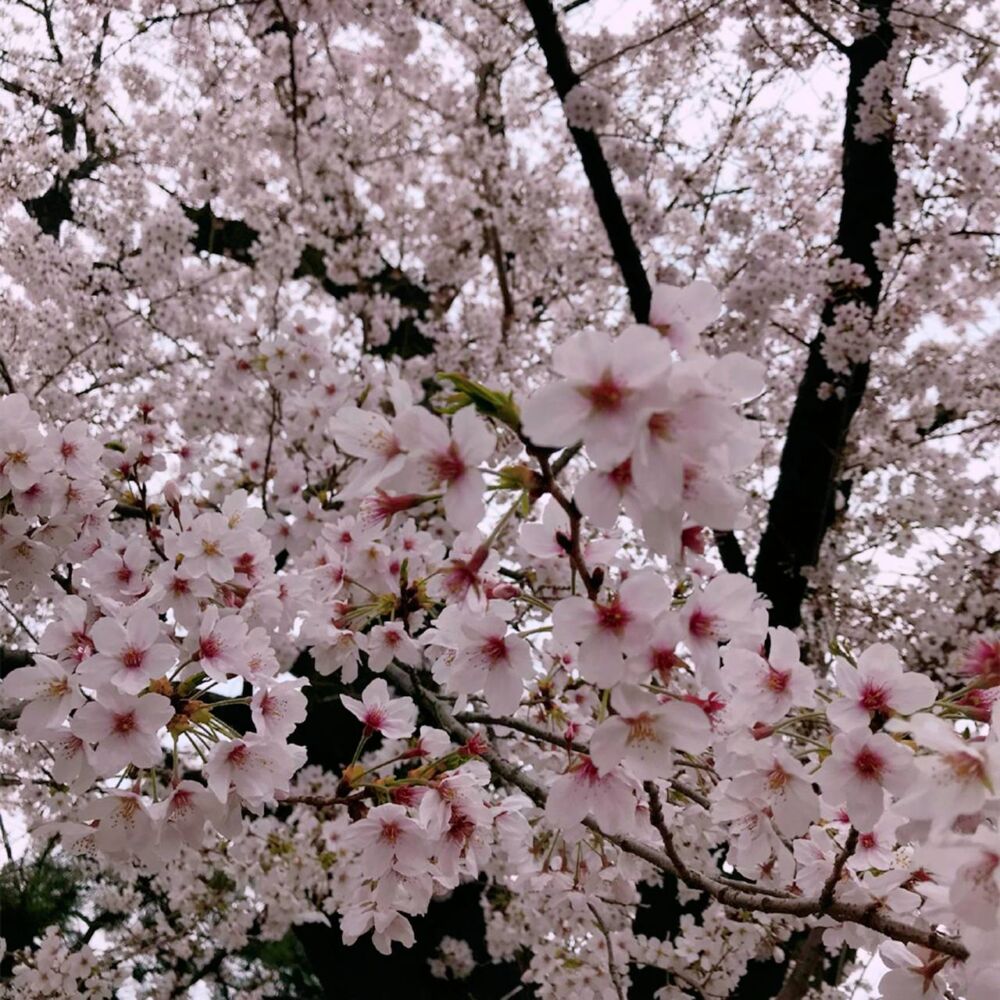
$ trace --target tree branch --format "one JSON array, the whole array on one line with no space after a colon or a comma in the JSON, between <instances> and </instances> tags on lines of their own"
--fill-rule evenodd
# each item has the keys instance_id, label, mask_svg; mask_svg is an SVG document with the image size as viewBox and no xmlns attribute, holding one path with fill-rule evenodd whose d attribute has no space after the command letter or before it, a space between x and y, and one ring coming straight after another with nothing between
<instances>
[{"instance_id":1,"label":"tree branch","mask_svg":"<svg viewBox=\"0 0 1000 1000\"><path fill-rule=\"evenodd\" d=\"M567 123L581 159L600 216L627 289L633 314L638 322L643 323L648 320L652 292L637 244L634 239L599 140L592 131L575 128ZM566 45L559 28L557 15L550 0L524 0L534 23L537 39L545 57L550 77L561 102L581 79L572 67Z\"/></svg>"},{"instance_id":2,"label":"tree branch","mask_svg":"<svg viewBox=\"0 0 1000 1000\"><path fill-rule=\"evenodd\" d=\"M741 889L690 868L678 852L664 818L658 791L651 781L645 785L650 804L650 821L661 837L665 850L660 851L633 837L606 834L592 818L584 819L584 825L604 839L666 873L677 877L691 888L703 891L722 904L737 909L784 914L801 917L828 915L836 920L858 923L903 943L916 943L964 961L969 953L960 940L925 927L906 923L869 904L832 902L824 912L821 897L777 896L751 889ZM490 746L482 746L481 738L453 715L447 705L419 683L409 671L395 664L389 664L384 671L394 685L411 697L437 724L457 741L466 745L474 741L480 744L479 756L489 765L495 777L525 793L537 805L543 808L548 798L545 788L518 765L502 756Z\"/></svg>"},{"instance_id":3,"label":"tree branch","mask_svg":"<svg viewBox=\"0 0 1000 1000\"><path fill-rule=\"evenodd\" d=\"M806 10L802 9L794 0L781 0L782 4L793 12L813 30L833 46L842 54L850 55L850 47L843 42Z\"/></svg>"},{"instance_id":4,"label":"tree branch","mask_svg":"<svg viewBox=\"0 0 1000 1000\"><path fill-rule=\"evenodd\" d=\"M825 535L833 519L841 462L852 420L863 399L869 375L868 359L853 362L845 374L832 370L824 358L824 344L842 306L858 306L874 319L882 287L882 274L873 249L881 231L893 229L896 181L892 130L867 143L856 136L855 127L861 103L861 87L871 70L887 58L896 36L889 18L893 0L861 0L861 7L877 12L879 20L874 31L855 40L849 48L850 69L846 98L842 162L843 195L837 238L845 259L861 266L868 281L863 287L831 288L823 310L820 331L810 344L805 371L799 385L781 457L779 477L772 499L755 569L755 584L772 601L771 624L796 628L801 622L801 605L807 589L802 570L817 563Z\"/></svg>"}]
</instances>

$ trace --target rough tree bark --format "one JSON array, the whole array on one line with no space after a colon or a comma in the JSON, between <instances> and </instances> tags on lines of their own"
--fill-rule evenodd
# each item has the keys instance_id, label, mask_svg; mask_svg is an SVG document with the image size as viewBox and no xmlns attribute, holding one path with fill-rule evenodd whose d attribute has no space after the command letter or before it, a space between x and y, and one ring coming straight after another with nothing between
<instances>
[{"instance_id":1,"label":"rough tree bark","mask_svg":"<svg viewBox=\"0 0 1000 1000\"><path fill-rule=\"evenodd\" d=\"M861 288L831 289L822 313L820 330L809 345L807 363L799 385L781 456L778 481L770 503L768 518L755 566L754 581L772 603L772 624L798 627L807 584L801 569L816 564L827 531L833 519L842 456L852 420L863 400L870 368L867 358L852 364L846 374L837 374L825 363L823 349L838 309L856 303L869 311L874 323L882 286L882 275L872 248L881 231L893 228L896 180L891 129L872 143L858 139L854 129L861 100L861 85L872 69L888 57L895 36L889 17L893 0L860 0L860 11L878 18L874 31L855 40L846 50L849 63L841 169L843 193L836 240L845 258L862 267L869 283ZM835 391L821 398L821 387L834 386Z\"/></svg>"}]
</instances>

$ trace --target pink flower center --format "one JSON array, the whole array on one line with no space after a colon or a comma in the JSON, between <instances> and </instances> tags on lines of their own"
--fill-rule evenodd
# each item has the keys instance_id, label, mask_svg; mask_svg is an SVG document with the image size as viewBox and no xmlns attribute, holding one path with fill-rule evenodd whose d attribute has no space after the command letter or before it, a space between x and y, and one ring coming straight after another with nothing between
<instances>
[{"instance_id":1,"label":"pink flower center","mask_svg":"<svg viewBox=\"0 0 1000 1000\"><path fill-rule=\"evenodd\" d=\"M394 845L398 841L401 831L397 822L388 822L382 824L380 839Z\"/></svg>"},{"instance_id":2,"label":"pink flower center","mask_svg":"<svg viewBox=\"0 0 1000 1000\"><path fill-rule=\"evenodd\" d=\"M778 694L782 693L787 689L790 679L790 672L776 670L774 667L769 667L765 683L767 689L773 693Z\"/></svg>"},{"instance_id":3,"label":"pink flower center","mask_svg":"<svg viewBox=\"0 0 1000 1000\"><path fill-rule=\"evenodd\" d=\"M650 713L644 712L636 716L626 719L629 728L626 740L626 745L660 742L657 738L654 727L655 719Z\"/></svg>"},{"instance_id":4,"label":"pink flower center","mask_svg":"<svg viewBox=\"0 0 1000 1000\"><path fill-rule=\"evenodd\" d=\"M608 477L618 490L619 492L623 492L633 483L630 457L621 463L608 473Z\"/></svg>"},{"instance_id":5,"label":"pink flower center","mask_svg":"<svg viewBox=\"0 0 1000 1000\"><path fill-rule=\"evenodd\" d=\"M245 743L239 742L234 745L228 752L226 758L228 763L234 767L239 768L246 766L250 755L249 749Z\"/></svg>"},{"instance_id":6,"label":"pink flower center","mask_svg":"<svg viewBox=\"0 0 1000 1000\"><path fill-rule=\"evenodd\" d=\"M683 548L690 550L698 554L703 554L705 551L705 536L703 527L698 525L693 525L683 529L681 543Z\"/></svg>"},{"instance_id":7,"label":"pink flower center","mask_svg":"<svg viewBox=\"0 0 1000 1000\"><path fill-rule=\"evenodd\" d=\"M380 706L372 706L367 709L363 720L366 727L370 730L375 731L380 730L385 723L387 716L384 707Z\"/></svg>"},{"instance_id":8,"label":"pink flower center","mask_svg":"<svg viewBox=\"0 0 1000 1000\"><path fill-rule=\"evenodd\" d=\"M136 670L142 668L144 657L144 651L131 646L122 651L121 660L124 667L129 670Z\"/></svg>"},{"instance_id":9,"label":"pink flower center","mask_svg":"<svg viewBox=\"0 0 1000 1000\"><path fill-rule=\"evenodd\" d=\"M859 846L867 850L873 849L878 844L874 833L870 832L859 835Z\"/></svg>"},{"instance_id":10,"label":"pink flower center","mask_svg":"<svg viewBox=\"0 0 1000 1000\"><path fill-rule=\"evenodd\" d=\"M970 650L965 661L965 669L967 673L980 676L995 684L1000 678L1000 640L991 641L986 638L978 638Z\"/></svg>"},{"instance_id":11,"label":"pink flower center","mask_svg":"<svg viewBox=\"0 0 1000 1000\"><path fill-rule=\"evenodd\" d=\"M854 761L854 768L858 775L865 780L878 781L884 769L885 763L881 756L866 745L856 755Z\"/></svg>"},{"instance_id":12,"label":"pink flower center","mask_svg":"<svg viewBox=\"0 0 1000 1000\"><path fill-rule=\"evenodd\" d=\"M438 453L432 457L431 463L435 476L439 481L451 483L459 479L465 474L467 467L454 442L452 442L445 451Z\"/></svg>"},{"instance_id":13,"label":"pink flower center","mask_svg":"<svg viewBox=\"0 0 1000 1000\"><path fill-rule=\"evenodd\" d=\"M861 707L870 712L887 712L889 708L888 703L888 694L885 687L868 682L864 685L859 701Z\"/></svg>"},{"instance_id":14,"label":"pink flower center","mask_svg":"<svg viewBox=\"0 0 1000 1000\"><path fill-rule=\"evenodd\" d=\"M667 678L680 661L673 648L664 648L653 649L651 656L651 661L652 669L663 679Z\"/></svg>"},{"instance_id":15,"label":"pink flower center","mask_svg":"<svg viewBox=\"0 0 1000 1000\"><path fill-rule=\"evenodd\" d=\"M775 764L771 771L767 775L767 783L770 789L777 791L781 789L787 784L789 777L788 773L778 764Z\"/></svg>"},{"instance_id":16,"label":"pink flower center","mask_svg":"<svg viewBox=\"0 0 1000 1000\"><path fill-rule=\"evenodd\" d=\"M986 785L987 779L983 762L973 754L958 752L946 756L945 760L954 775L958 780L966 782L978 781Z\"/></svg>"},{"instance_id":17,"label":"pink flower center","mask_svg":"<svg viewBox=\"0 0 1000 1000\"><path fill-rule=\"evenodd\" d=\"M671 440L673 436L673 416L668 412L654 413L649 419L647 424L650 435L661 440Z\"/></svg>"},{"instance_id":18,"label":"pink flower center","mask_svg":"<svg viewBox=\"0 0 1000 1000\"><path fill-rule=\"evenodd\" d=\"M581 390L582 394L589 400L593 409L601 413L612 413L620 410L627 394L627 388L616 381L610 371L606 371L598 382Z\"/></svg>"},{"instance_id":19,"label":"pink flower center","mask_svg":"<svg viewBox=\"0 0 1000 1000\"><path fill-rule=\"evenodd\" d=\"M222 645L214 633L210 634L201 638L199 644L199 654L202 659L210 659L218 657L222 651Z\"/></svg>"},{"instance_id":20,"label":"pink flower center","mask_svg":"<svg viewBox=\"0 0 1000 1000\"><path fill-rule=\"evenodd\" d=\"M118 714L113 716L113 731L119 735L126 735L134 731L137 727L134 712Z\"/></svg>"},{"instance_id":21,"label":"pink flower center","mask_svg":"<svg viewBox=\"0 0 1000 1000\"><path fill-rule=\"evenodd\" d=\"M234 569L237 573L252 577L256 575L256 565L255 556L251 553L247 552L239 555L234 561Z\"/></svg>"},{"instance_id":22,"label":"pink flower center","mask_svg":"<svg viewBox=\"0 0 1000 1000\"><path fill-rule=\"evenodd\" d=\"M631 616L616 597L612 602L606 605L597 604L597 624L602 629L620 635L631 620Z\"/></svg>"},{"instance_id":23,"label":"pink flower center","mask_svg":"<svg viewBox=\"0 0 1000 1000\"><path fill-rule=\"evenodd\" d=\"M46 689L46 697L54 698L58 698L68 693L69 689L68 679L64 677L54 679L50 681Z\"/></svg>"},{"instance_id":24,"label":"pink flower center","mask_svg":"<svg viewBox=\"0 0 1000 1000\"><path fill-rule=\"evenodd\" d=\"M118 569L115 575L118 582L122 584L127 584L132 580L133 572L127 565L122 564Z\"/></svg>"},{"instance_id":25,"label":"pink flower center","mask_svg":"<svg viewBox=\"0 0 1000 1000\"><path fill-rule=\"evenodd\" d=\"M689 631L692 637L708 639L717 637L716 632L716 616L710 614L699 609L694 611L691 616L689 622Z\"/></svg>"},{"instance_id":26,"label":"pink flower center","mask_svg":"<svg viewBox=\"0 0 1000 1000\"><path fill-rule=\"evenodd\" d=\"M490 636L483 644L481 648L483 654L493 665L508 658L508 651L504 637L500 636Z\"/></svg>"}]
</instances>

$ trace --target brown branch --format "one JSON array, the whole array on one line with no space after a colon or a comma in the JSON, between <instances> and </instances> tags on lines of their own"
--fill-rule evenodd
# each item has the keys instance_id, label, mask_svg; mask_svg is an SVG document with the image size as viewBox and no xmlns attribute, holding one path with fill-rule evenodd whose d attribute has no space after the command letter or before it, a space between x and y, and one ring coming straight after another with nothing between
<instances>
[{"instance_id":1,"label":"brown branch","mask_svg":"<svg viewBox=\"0 0 1000 1000\"><path fill-rule=\"evenodd\" d=\"M584 825L598 836L666 873L677 877L689 887L706 893L723 905L736 909L808 917L822 915L820 898L771 895L754 889L740 889L689 867L677 850L665 821L658 792L653 782L647 782L645 788L649 797L651 823L660 835L664 848L662 852L632 837L606 834L592 818L584 819ZM905 922L870 904L835 902L824 913L837 921L858 923L901 942L918 944L962 961L968 957L968 951L960 940L929 928ZM394 685L411 697L439 726L462 744L470 744L477 734L453 715L447 705L420 684L410 672L391 663L384 672ZM541 808L548 798L545 788L514 761L508 760L487 744L479 753L497 779L521 790Z\"/></svg>"},{"instance_id":2,"label":"brown branch","mask_svg":"<svg viewBox=\"0 0 1000 1000\"><path fill-rule=\"evenodd\" d=\"M843 191L837 241L846 259L861 266L868 281L863 287L831 288L823 310L820 331L810 343L806 366L798 388L781 457L778 481L770 502L767 525L760 544L754 576L756 584L772 603L771 624L796 628L801 622L801 606L807 591L802 570L817 563L825 536L834 518L842 458L853 418L863 400L869 375L868 359L855 360L844 374L831 369L823 356L827 331L835 324L840 308L855 305L874 318L882 290L882 273L873 248L882 231L893 229L896 178L892 130L868 143L856 137L855 128L861 103L861 87L871 71L888 57L896 36L890 18L893 0L861 0L861 8L879 15L875 29L850 45L841 172ZM820 397L823 387L833 389Z\"/></svg>"},{"instance_id":3,"label":"brown branch","mask_svg":"<svg viewBox=\"0 0 1000 1000\"><path fill-rule=\"evenodd\" d=\"M797 950L794 961L786 979L774 1000L801 1000L809 990L813 980L822 967L824 955L823 936L826 928L820 927L813 927L801 942Z\"/></svg>"},{"instance_id":4,"label":"brown branch","mask_svg":"<svg viewBox=\"0 0 1000 1000\"><path fill-rule=\"evenodd\" d=\"M639 251L614 183L610 167L604 155L599 139L592 131L575 128L567 122L581 159L599 214L627 288L633 314L639 323L647 322L652 292ZM580 81L579 75L573 70L565 42L560 31L557 14L549 0L524 0L534 23L537 39L545 57L549 74L560 100L565 101L566 96Z\"/></svg>"},{"instance_id":5,"label":"brown branch","mask_svg":"<svg viewBox=\"0 0 1000 1000\"><path fill-rule=\"evenodd\" d=\"M847 860L853 855L858 843L858 832L852 825L844 846L835 859L831 872L822 888L819 899L821 912L826 912L832 904L836 888L842 875Z\"/></svg>"},{"instance_id":6,"label":"brown branch","mask_svg":"<svg viewBox=\"0 0 1000 1000\"><path fill-rule=\"evenodd\" d=\"M792 11L814 31L837 49L841 54L849 55L850 47L839 39L834 33L823 25L793 0L781 0L782 4Z\"/></svg>"}]
</instances>

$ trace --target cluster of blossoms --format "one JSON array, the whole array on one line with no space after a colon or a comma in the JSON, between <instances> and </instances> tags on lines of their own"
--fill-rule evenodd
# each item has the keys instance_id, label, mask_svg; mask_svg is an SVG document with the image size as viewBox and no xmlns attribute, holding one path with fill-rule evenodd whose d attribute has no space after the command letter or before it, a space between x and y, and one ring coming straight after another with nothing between
<instances>
[{"instance_id":1,"label":"cluster of blossoms","mask_svg":"<svg viewBox=\"0 0 1000 1000\"><path fill-rule=\"evenodd\" d=\"M237 857L251 824L275 825L271 807L333 810L335 818L307 831L344 876L312 890L313 902L275 906L292 922L338 916L345 942L369 934L381 952L415 941L410 919L464 881L484 876L509 897L490 923L496 956L519 939L516 913L544 914L545 928L526 918L533 956L526 977L550 996L621 996L635 963L663 969L674 997L736 981L751 957L815 923L829 948L884 949L886 998L995 995L1000 841L994 822L1000 750L988 722L1000 678L996 641L984 636L972 650L968 688L947 695L885 645L835 650L829 672L803 662L795 634L769 625L767 605L747 577L719 571L705 558L706 530L736 527L743 499L733 480L760 448L754 424L739 407L762 392L761 366L739 353L710 358L698 337L721 309L713 287L657 288L649 325L577 334L555 348L555 380L523 399L447 374L455 393L437 410L391 366L370 367L358 381L326 363L322 335L298 323L219 358L220 378L264 382L274 413L263 436L243 441L211 477L173 471L154 405L141 405L129 440L95 442L80 424L43 428L24 396L0 399L0 581L15 601L43 594L33 614L46 621L30 663L6 677L1 693L22 703L17 730L46 753L45 777L58 790L59 814L41 828L72 848L153 870L229 839ZM348 733L355 752L323 795L303 795L293 777L306 758L292 735L307 716L306 685L337 692L336 734ZM711 903L670 948L630 929L642 885L668 874ZM470 964L463 948L449 944L434 969L458 977ZM749 932L731 912L757 910L769 921Z\"/></svg>"}]
</instances>

